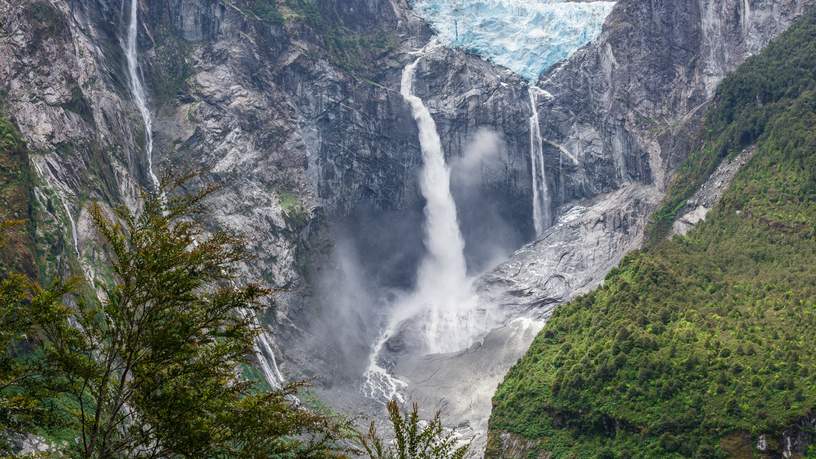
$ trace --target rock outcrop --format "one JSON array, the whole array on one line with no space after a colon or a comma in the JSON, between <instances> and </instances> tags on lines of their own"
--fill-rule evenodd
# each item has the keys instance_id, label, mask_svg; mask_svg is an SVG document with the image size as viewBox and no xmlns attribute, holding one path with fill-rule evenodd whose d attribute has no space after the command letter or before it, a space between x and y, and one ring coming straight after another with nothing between
<instances>
[{"instance_id":1,"label":"rock outcrop","mask_svg":"<svg viewBox=\"0 0 816 459\"><path fill-rule=\"evenodd\" d=\"M780 33L813 1L750 2L677 2L670 4L649 4L623 0L613 10L599 39L547 73L537 83L547 95L538 99L549 189L553 191L554 226L533 243L518 251L510 260L482 278L482 293L488 298L509 298L524 291L529 304L563 302L595 286L626 252L638 246L648 217L660 200L675 168L688 155L705 108L714 96L717 84L734 68ZM565 241L580 241L565 249ZM585 228L580 236L575 235L577 228Z\"/></svg>"},{"instance_id":2,"label":"rock outcrop","mask_svg":"<svg viewBox=\"0 0 816 459\"><path fill-rule=\"evenodd\" d=\"M710 177L678 213L680 217L675 221L672 227L672 235L685 235L695 226L704 220L710 210L718 203L738 172L753 156L754 147L745 150L735 157L720 164Z\"/></svg>"}]
</instances>

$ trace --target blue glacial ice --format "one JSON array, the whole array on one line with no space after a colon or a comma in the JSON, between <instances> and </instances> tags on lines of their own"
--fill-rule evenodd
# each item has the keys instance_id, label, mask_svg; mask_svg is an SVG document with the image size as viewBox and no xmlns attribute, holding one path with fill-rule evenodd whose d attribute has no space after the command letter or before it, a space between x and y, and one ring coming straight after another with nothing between
<instances>
[{"instance_id":1,"label":"blue glacial ice","mask_svg":"<svg viewBox=\"0 0 816 459\"><path fill-rule=\"evenodd\" d=\"M568 57L578 49L597 37L605 20L615 3L610 1L576 2L549 0L415 0L414 10L432 25L437 32L439 40L449 46L467 49L510 69L529 80L535 81L539 75L556 63Z\"/></svg>"}]
</instances>

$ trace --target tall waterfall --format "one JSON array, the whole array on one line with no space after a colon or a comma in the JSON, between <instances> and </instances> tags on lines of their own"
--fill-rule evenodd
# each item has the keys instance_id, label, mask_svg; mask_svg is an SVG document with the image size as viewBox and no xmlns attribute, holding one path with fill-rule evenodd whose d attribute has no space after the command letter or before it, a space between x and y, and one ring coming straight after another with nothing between
<instances>
[{"instance_id":1,"label":"tall waterfall","mask_svg":"<svg viewBox=\"0 0 816 459\"><path fill-rule=\"evenodd\" d=\"M424 239L427 252L419 267L415 292L412 296L413 306L423 317L428 350L432 353L451 352L463 349L470 345L477 334L483 330L474 314L474 298L468 277L464 252L465 245L458 223L456 206L450 190L450 173L434 120L421 99L413 94L413 80L420 57L403 70L401 85L401 93L410 106L419 131L419 138L423 161L423 165L420 177L420 190L426 201L425 210Z\"/></svg>"},{"instance_id":2,"label":"tall waterfall","mask_svg":"<svg viewBox=\"0 0 816 459\"><path fill-rule=\"evenodd\" d=\"M468 276L464 253L465 245L458 223L456 205L450 190L450 173L435 123L428 109L420 98L413 94L413 82L417 66L427 50L437 45L433 42L422 51L417 59L405 67L402 74L400 93L409 105L418 128L423 161L420 177L420 190L425 200L424 240L427 252L418 269L416 288L396 305L387 325L374 346L362 391L369 397L387 400L392 399L403 400L400 390L407 387L407 383L391 375L378 363L379 355L387 340L397 332L400 324L406 321L412 321L421 327L426 352L431 354L454 352L467 348L480 336L489 330L486 312L477 310L471 280Z\"/></svg>"},{"instance_id":3,"label":"tall waterfall","mask_svg":"<svg viewBox=\"0 0 816 459\"><path fill-rule=\"evenodd\" d=\"M538 86L530 85L528 91L531 108L530 125L530 154L532 178L533 198L532 204L534 228L537 236L541 234L551 223L550 207L551 198L546 179L543 151L543 143L540 128L540 120L537 105L538 97L542 91Z\"/></svg>"},{"instance_id":4,"label":"tall waterfall","mask_svg":"<svg viewBox=\"0 0 816 459\"><path fill-rule=\"evenodd\" d=\"M159 181L153 170L153 152L152 119L150 111L147 105L147 99L139 72L138 53L138 0L131 0L130 17L126 42L125 51L129 74L131 94L143 120L145 135L145 154L148 168L148 172L151 182L155 189L159 189Z\"/></svg>"}]
</instances>

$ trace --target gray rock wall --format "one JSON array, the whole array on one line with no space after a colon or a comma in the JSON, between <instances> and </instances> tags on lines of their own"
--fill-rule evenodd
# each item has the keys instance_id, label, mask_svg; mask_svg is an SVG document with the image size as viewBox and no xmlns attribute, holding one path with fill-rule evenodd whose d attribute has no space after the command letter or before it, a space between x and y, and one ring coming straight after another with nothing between
<instances>
[{"instance_id":1,"label":"gray rock wall","mask_svg":"<svg viewBox=\"0 0 816 459\"><path fill-rule=\"evenodd\" d=\"M288 375L316 377L318 384L331 385L337 375L353 378L360 362L345 362L366 352L371 316L340 313L314 288L327 273L342 268L332 255L340 238L357 251L366 290L409 285L421 252L422 201L415 182L421 159L415 124L398 90L402 68L430 38L430 30L411 13L407 0L318 0L321 23L299 20L274 21L258 17L246 1L192 0L140 0L139 52L154 124L156 171L202 169L201 180L224 186L214 197L209 225L244 231L255 259L244 268L249 277L289 290L273 304L266 319L276 334ZM624 252L637 245L647 215L658 201L674 167L685 157L702 113L723 76L777 34L812 0L726 0L650 1L622 0L613 11L600 38L542 77L538 84L552 96L538 98L555 226L483 281L483 296L513 303L509 317L526 308L565 300L596 283ZM86 208L90 201L139 208L141 188L148 184L142 122L130 96L122 43L128 0L0 0L0 99L3 113L17 124L32 150L39 175L36 211L44 226L39 242L56 272L67 272L100 262ZM476 250L501 234L514 249L532 237L528 83L472 54L439 48L419 64L415 86L436 119L450 164L465 156L475 134L485 128L498 134L503 144L498 162L475 173L476 188L456 195L471 263L479 267L485 255ZM351 353L311 339L335 321L337 341L359 339ZM335 39L363 42L363 53L338 54ZM579 203L587 209L577 220L565 220ZM530 269L536 277L515 274Z\"/></svg>"}]
</instances>

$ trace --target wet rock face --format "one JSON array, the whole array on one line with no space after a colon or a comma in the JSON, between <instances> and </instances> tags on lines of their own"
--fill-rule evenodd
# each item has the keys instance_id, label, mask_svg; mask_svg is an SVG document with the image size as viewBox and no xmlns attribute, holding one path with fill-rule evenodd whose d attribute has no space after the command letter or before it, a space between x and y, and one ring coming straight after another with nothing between
<instances>
[{"instance_id":1,"label":"wet rock face","mask_svg":"<svg viewBox=\"0 0 816 459\"><path fill-rule=\"evenodd\" d=\"M270 315L270 322L309 325L318 309L305 307L310 286L303 278L309 268L327 261L319 255L331 250L337 231L345 231L360 248L371 267L386 285L409 284L423 248L421 239L422 201L417 190L417 172L422 162L415 124L398 89L402 68L429 38L429 30L413 16L403 0L318 1L328 28L337 25L353 31L390 31L394 44L359 73L329 53L323 32L302 21L280 23L261 20L248 7L250 3L209 0L139 1L138 52L154 128L155 172L204 170L200 181L224 186L212 199L210 225L243 231L256 260L243 268L252 277L289 290ZM68 215L77 220L78 240L83 256L93 258L92 229L85 210L90 199L138 209L140 188L148 185L143 125L131 98L122 42L126 31L129 0L58 2L27 0L21 9L16 2L0 2L0 11L5 12L1 42L4 105L33 149L43 154L33 160L42 166L44 204L57 231L63 233L62 256L72 256ZM506 150L501 167L483 171L482 201L461 211L468 228L490 229L472 209L487 201L504 224L519 227L513 237L516 246L528 237L527 106L520 94L518 78L471 55L441 50L424 64L418 84L438 118L449 158L462 157L468 141L483 126L502 135ZM473 248L490 233L483 231L470 241ZM296 332L286 340L298 341Z\"/></svg>"},{"instance_id":2,"label":"wet rock face","mask_svg":"<svg viewBox=\"0 0 816 459\"><path fill-rule=\"evenodd\" d=\"M723 77L751 54L759 51L813 1L758 2L754 1L655 2L620 1L611 14L599 39L541 77L538 85L547 93L538 98L547 175L556 225L493 272L483 277L482 294L497 301L515 303L514 296L529 297L529 302L562 302L600 281L625 252L638 246L647 217L659 200L674 168L688 153L703 112Z\"/></svg>"},{"instance_id":3,"label":"wet rock face","mask_svg":"<svg viewBox=\"0 0 816 459\"><path fill-rule=\"evenodd\" d=\"M608 18L603 32L596 42L580 51L565 63L542 76L539 85L554 97L541 99L542 134L551 144L560 146L578 160L581 166L575 172L550 176L551 189L558 190L554 207L572 199L610 191L629 181L665 187L673 169L684 159L688 149L687 139L696 127L708 101L713 97L717 84L744 59L762 48L812 2L805 0L785 0L770 2L739 0L691 2L642 2L620 1ZM547 170L557 170L562 159L555 148L550 148Z\"/></svg>"},{"instance_id":4,"label":"wet rock face","mask_svg":"<svg viewBox=\"0 0 816 459\"><path fill-rule=\"evenodd\" d=\"M533 237L532 225L529 118L531 113L525 81L512 72L460 51L437 47L420 60L415 79L415 91L433 114L448 161L453 170L453 191L457 204L460 227L466 240L471 268L478 268L478 260L471 250L480 246L488 246L498 238L506 237L513 249ZM480 147L480 133L492 133L498 137L498 145L485 148L498 150L495 160L486 160L479 166L463 172L468 177L460 177L457 173L463 160L469 162ZM467 188L467 183L478 183L477 189ZM490 234L479 233L486 228Z\"/></svg>"},{"instance_id":5,"label":"wet rock face","mask_svg":"<svg viewBox=\"0 0 816 459\"><path fill-rule=\"evenodd\" d=\"M32 212L37 224L36 244L43 254L42 269L47 275L68 274L71 266L67 259L79 251L82 258L95 259L98 255L94 249L91 236L80 229L89 226L89 216L85 210L88 199L111 203L125 203L135 208L139 200L140 184L146 177L139 146L143 135L135 109L124 95L127 91L125 64L119 33L123 26L119 2L97 1L53 2L33 1L0 1L0 111L18 127L32 154L31 160L38 177L35 189ZM72 236L72 226L77 229L76 241Z\"/></svg>"},{"instance_id":6,"label":"wet rock face","mask_svg":"<svg viewBox=\"0 0 816 459\"><path fill-rule=\"evenodd\" d=\"M421 158L415 123L399 91L401 70L430 39L430 29L411 13L407 0L318 0L324 29L303 22L260 19L245 1L191 0L140 0L139 56L154 122L156 171L203 169L202 181L224 186L213 198L209 225L243 231L256 258L243 269L272 287L287 287L266 318L277 337L288 375L313 377L326 387L361 375L372 337L372 316L338 309L321 297L316 281L343 263L330 259L340 239L347 240L361 260L360 289L366 297L346 296L343 304L375 303L381 287L409 287L422 250L422 204L416 180ZM539 313L598 282L623 253L637 245L644 223L671 171L686 154L685 133L692 132L719 79L786 27L810 0L707 0L700 2L649 2L623 0L615 7L600 38L537 82L550 96L537 98L555 226L538 243L528 246L478 283L484 300L506 304L507 318ZM143 125L130 96L122 43L129 0L0 0L0 99L3 113L13 119L35 154L32 160L42 173L38 207L61 238L56 247L58 268L67 272L72 245L65 209L76 221L81 256L95 261L93 234L85 209L90 200L139 208L139 192L147 183ZM475 250L505 233L508 247L516 248L532 237L529 105L526 81L466 52L436 48L420 61L414 87L434 116L454 177L454 190L471 265L488 258ZM330 27L387 38L391 45L354 59L332 53L326 35ZM469 156L473 139L486 129L500 137L498 160L456 176L458 161ZM494 345L449 366L468 372L468 358L488 367L494 383L518 355L490 357L503 346ZM478 402L481 412L466 414L482 420L490 406ZM430 378L424 397L441 387ZM315 344L317 333L335 339Z\"/></svg>"},{"instance_id":7,"label":"wet rock face","mask_svg":"<svg viewBox=\"0 0 816 459\"><path fill-rule=\"evenodd\" d=\"M477 288L485 303L502 305L510 316L534 316L538 313L547 314L550 306L560 304L595 287L626 253L638 247L646 222L644 217L657 203L657 196L652 189L633 184L612 193L579 203L562 212L557 222L534 242L517 251L509 260L480 278Z\"/></svg>"},{"instance_id":8,"label":"wet rock face","mask_svg":"<svg viewBox=\"0 0 816 459\"><path fill-rule=\"evenodd\" d=\"M596 285L624 254L639 245L647 217L658 203L675 167L688 153L707 103L714 97L716 86L726 74L782 31L813 1L644 2L623 0L616 5L598 39L540 78L538 84L545 92L538 100L548 185L551 191L554 225L534 242L515 253L509 260L481 278L478 289L485 301L509 305L509 310L523 311L566 301Z\"/></svg>"},{"instance_id":9,"label":"wet rock face","mask_svg":"<svg viewBox=\"0 0 816 459\"><path fill-rule=\"evenodd\" d=\"M647 218L658 203L673 172L690 151L703 114L723 77L788 27L794 18L815 2L810 0L766 2L762 1L643 2L623 0L613 10L599 39L541 77L538 85L550 95L538 99L550 190L554 190L553 207L560 218L538 241L519 250L511 259L480 279L480 295L490 301L506 304L511 317L542 305L564 302L598 284L626 252L639 246ZM490 431L487 457L515 457L535 453L538 446L498 431ZM564 151L578 163L562 169ZM581 197L589 198L586 204L580 202Z\"/></svg>"}]
</instances>

